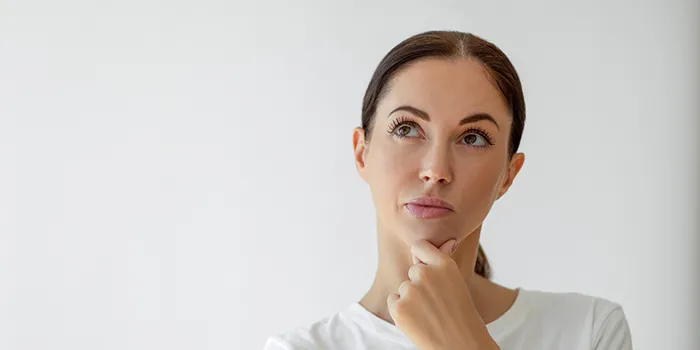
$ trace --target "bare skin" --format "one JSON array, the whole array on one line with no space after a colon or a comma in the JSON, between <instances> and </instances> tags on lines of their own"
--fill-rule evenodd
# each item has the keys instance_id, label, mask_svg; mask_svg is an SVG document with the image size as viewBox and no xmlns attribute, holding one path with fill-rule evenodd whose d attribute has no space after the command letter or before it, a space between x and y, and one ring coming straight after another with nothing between
<instances>
[{"instance_id":1,"label":"bare skin","mask_svg":"<svg viewBox=\"0 0 700 350\"><path fill-rule=\"evenodd\" d=\"M515 299L517 292L487 280L473 273L482 225L494 202L506 193L524 163L524 154L518 153L510 157L508 153L511 118L507 105L485 70L478 62L471 59L435 59L418 60L396 74L377 109L373 128L366 139L364 129L356 128L353 133L353 145L357 171L370 187L377 214L379 260L374 283L359 303L367 310L402 329L419 348L431 348L446 345L437 343L425 329L441 330L450 345L466 345L493 348L495 344L484 329L486 324L496 319L509 309ZM410 202L420 195L437 198L449 204L450 210L438 218L420 218L407 209ZM441 305L460 305L459 313L452 308ZM438 328L445 324L456 325L451 329ZM452 239L457 249L452 251ZM431 309L425 305L437 305Z\"/></svg>"},{"instance_id":2,"label":"bare skin","mask_svg":"<svg viewBox=\"0 0 700 350\"><path fill-rule=\"evenodd\" d=\"M460 259L461 254L459 250L453 256L457 263L465 281L468 281L468 287L477 310L484 323L489 323L495 320L505 313L512 305L517 295L517 291L500 285L473 273L473 265ZM381 268L390 268L391 264L380 264L374 282L360 302L363 307L389 323L394 323L388 311L386 300L390 294L396 291L405 278L396 276L406 276L410 265L404 267L405 271L385 271ZM395 281L389 283L393 276Z\"/></svg>"}]
</instances>

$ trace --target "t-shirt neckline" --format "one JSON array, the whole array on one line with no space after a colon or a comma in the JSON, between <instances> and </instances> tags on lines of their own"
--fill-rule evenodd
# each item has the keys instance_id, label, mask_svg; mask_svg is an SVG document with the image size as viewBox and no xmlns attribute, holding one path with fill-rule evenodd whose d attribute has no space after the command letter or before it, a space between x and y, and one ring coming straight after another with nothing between
<instances>
[{"instance_id":1,"label":"t-shirt neckline","mask_svg":"<svg viewBox=\"0 0 700 350\"><path fill-rule=\"evenodd\" d=\"M413 345L399 328L375 315L361 305L359 301L351 304L346 311L350 316L362 326L366 328L380 336L397 343L407 346ZM528 309L527 292L521 288L516 288L517 293L514 302L508 310L495 320L486 325L490 335L493 336L505 330L514 328L522 322Z\"/></svg>"}]
</instances>

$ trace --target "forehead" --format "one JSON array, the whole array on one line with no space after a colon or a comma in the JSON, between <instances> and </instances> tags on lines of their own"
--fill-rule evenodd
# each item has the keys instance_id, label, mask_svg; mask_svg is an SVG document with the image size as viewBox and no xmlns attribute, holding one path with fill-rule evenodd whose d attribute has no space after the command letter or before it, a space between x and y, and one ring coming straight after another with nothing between
<instances>
[{"instance_id":1,"label":"forehead","mask_svg":"<svg viewBox=\"0 0 700 350\"><path fill-rule=\"evenodd\" d=\"M486 69L478 61L471 59L452 59L430 58L417 61L400 70L390 81L388 92L378 109L383 110L401 105L410 105L424 110L437 118L451 118L460 119L467 114L477 112L485 112L490 114L500 121L506 121L510 119L509 109Z\"/></svg>"}]
</instances>

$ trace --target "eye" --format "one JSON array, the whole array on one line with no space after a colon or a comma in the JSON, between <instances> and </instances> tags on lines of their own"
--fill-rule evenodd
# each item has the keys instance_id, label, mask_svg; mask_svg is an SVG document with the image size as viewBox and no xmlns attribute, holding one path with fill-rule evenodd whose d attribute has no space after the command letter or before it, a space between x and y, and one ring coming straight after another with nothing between
<instances>
[{"instance_id":1,"label":"eye","mask_svg":"<svg viewBox=\"0 0 700 350\"><path fill-rule=\"evenodd\" d=\"M393 134L398 137L416 137L420 136L416 127L407 123L406 123L398 125L395 129L394 128Z\"/></svg>"},{"instance_id":2,"label":"eye","mask_svg":"<svg viewBox=\"0 0 700 350\"><path fill-rule=\"evenodd\" d=\"M417 138L421 137L420 130L420 126L415 122L405 117L399 117L392 122L387 129L388 133L397 138Z\"/></svg>"},{"instance_id":3,"label":"eye","mask_svg":"<svg viewBox=\"0 0 700 350\"><path fill-rule=\"evenodd\" d=\"M487 147L492 144L490 139L487 134L483 131L474 129L476 130L471 130L462 137L461 141L470 146L477 147Z\"/></svg>"}]
</instances>

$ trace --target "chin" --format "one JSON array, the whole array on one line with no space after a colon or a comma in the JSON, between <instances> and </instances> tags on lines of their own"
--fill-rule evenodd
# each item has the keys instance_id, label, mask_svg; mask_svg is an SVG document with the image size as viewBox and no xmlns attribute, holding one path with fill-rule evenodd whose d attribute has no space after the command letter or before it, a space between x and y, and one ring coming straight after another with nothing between
<instances>
[{"instance_id":1,"label":"chin","mask_svg":"<svg viewBox=\"0 0 700 350\"><path fill-rule=\"evenodd\" d=\"M409 246L420 240L426 240L437 247L438 247L451 238L458 238L460 230L445 222L440 222L437 220L420 220L423 222L418 222L402 223L396 232L400 237Z\"/></svg>"}]
</instances>

